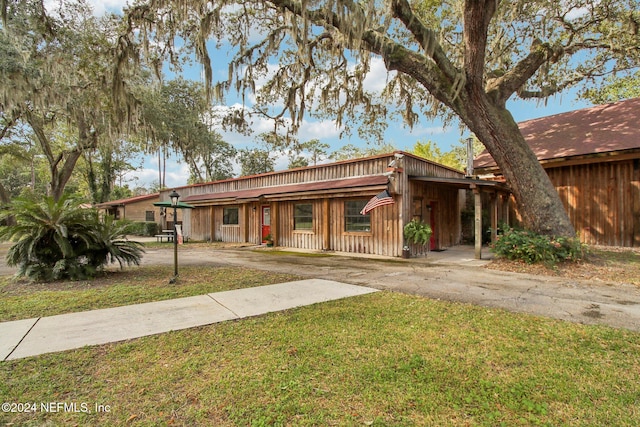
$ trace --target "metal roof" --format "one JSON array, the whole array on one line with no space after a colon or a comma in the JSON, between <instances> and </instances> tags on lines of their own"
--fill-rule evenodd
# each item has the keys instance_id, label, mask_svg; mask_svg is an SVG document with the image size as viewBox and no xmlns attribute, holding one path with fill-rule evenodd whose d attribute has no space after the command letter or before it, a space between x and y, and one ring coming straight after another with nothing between
<instances>
[{"instance_id":1,"label":"metal roof","mask_svg":"<svg viewBox=\"0 0 640 427\"><path fill-rule=\"evenodd\" d=\"M621 152L632 150L640 150L640 98L628 100L592 107L526 121L518 124L522 134L534 153L541 162L565 158ZM496 162L486 150L474 159L474 169L496 168Z\"/></svg>"},{"instance_id":2,"label":"metal roof","mask_svg":"<svg viewBox=\"0 0 640 427\"><path fill-rule=\"evenodd\" d=\"M493 188L497 190L508 192L509 190L504 182L480 179L471 177L467 178L451 178L443 177L421 176L410 176L409 179L416 181L435 183L463 189L470 188L474 186L479 187Z\"/></svg>"},{"instance_id":3,"label":"metal roof","mask_svg":"<svg viewBox=\"0 0 640 427\"><path fill-rule=\"evenodd\" d=\"M324 181L317 181L294 184L246 189L242 189L231 191L196 194L188 196L183 199L186 202L196 202L228 200L254 200L264 197L290 195L297 193L312 192L325 192L335 190L344 190L346 189L355 190L373 186L388 185L388 177L380 175L367 176Z\"/></svg>"}]
</instances>

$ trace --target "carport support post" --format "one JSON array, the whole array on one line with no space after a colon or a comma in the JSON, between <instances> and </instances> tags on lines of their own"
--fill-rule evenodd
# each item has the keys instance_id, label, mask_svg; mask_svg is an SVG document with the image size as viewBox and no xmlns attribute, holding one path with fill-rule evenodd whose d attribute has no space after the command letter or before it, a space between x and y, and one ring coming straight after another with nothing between
<instances>
[{"instance_id":1,"label":"carport support post","mask_svg":"<svg viewBox=\"0 0 640 427\"><path fill-rule=\"evenodd\" d=\"M482 253L482 208L481 193L479 188L474 184L471 185L474 195L474 202L475 224L475 259L481 259Z\"/></svg>"},{"instance_id":2,"label":"carport support post","mask_svg":"<svg viewBox=\"0 0 640 427\"><path fill-rule=\"evenodd\" d=\"M490 219L491 223L491 243L495 243L497 239L498 221L498 204L497 200L498 196L496 192L491 193L490 209L491 215Z\"/></svg>"}]
</instances>

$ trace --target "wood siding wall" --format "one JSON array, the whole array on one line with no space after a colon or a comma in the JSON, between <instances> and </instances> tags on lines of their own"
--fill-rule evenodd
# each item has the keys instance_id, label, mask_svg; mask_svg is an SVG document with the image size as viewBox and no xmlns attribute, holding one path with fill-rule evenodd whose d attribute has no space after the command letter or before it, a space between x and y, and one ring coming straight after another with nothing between
<instances>
[{"instance_id":1,"label":"wood siding wall","mask_svg":"<svg viewBox=\"0 0 640 427\"><path fill-rule=\"evenodd\" d=\"M412 219L416 217L426 223L430 223L434 220L432 225L433 233L433 239L435 239L435 248L440 249L460 244L462 237L461 214L461 202L464 196L461 196L461 191L455 188L418 182L411 182L411 190L412 198L410 217Z\"/></svg>"},{"instance_id":2,"label":"wood siding wall","mask_svg":"<svg viewBox=\"0 0 640 427\"><path fill-rule=\"evenodd\" d=\"M277 231L278 245L282 246L307 249L312 250L323 250L323 216L323 200L304 201L304 203L312 203L312 214L313 218L311 230L294 230L294 207L297 202L282 202L278 204L279 214L279 218Z\"/></svg>"},{"instance_id":3,"label":"wood siding wall","mask_svg":"<svg viewBox=\"0 0 640 427\"><path fill-rule=\"evenodd\" d=\"M546 169L548 174L558 193L581 240L587 244L594 245L640 247L640 159L626 161L588 164Z\"/></svg>"},{"instance_id":4,"label":"wood siding wall","mask_svg":"<svg viewBox=\"0 0 640 427\"><path fill-rule=\"evenodd\" d=\"M460 244L462 240L461 212L464 193L459 189L444 185L424 183L411 180L408 184L407 198L402 215L409 221L416 217L432 226L434 245L435 249L442 249ZM448 178L461 178L465 176L462 172L428 161L407 157L404 166L406 177L415 176L441 177ZM411 248L413 254L420 254L424 248L415 247ZM416 211L418 203L420 207L419 212Z\"/></svg>"},{"instance_id":5,"label":"wood siding wall","mask_svg":"<svg viewBox=\"0 0 640 427\"><path fill-rule=\"evenodd\" d=\"M189 237L194 240L208 241L215 240L215 237L212 237L210 230L211 230L211 219L212 207L199 207L191 210L190 218Z\"/></svg>"},{"instance_id":6,"label":"wood siding wall","mask_svg":"<svg viewBox=\"0 0 640 427\"><path fill-rule=\"evenodd\" d=\"M126 219L132 221L146 221L146 212L150 211L154 212L154 221L160 223L160 209L152 204L159 200L155 199L152 200L148 200L126 204L126 205L117 207L119 219ZM102 209L107 213L113 214L113 208Z\"/></svg>"},{"instance_id":7,"label":"wood siding wall","mask_svg":"<svg viewBox=\"0 0 640 427\"><path fill-rule=\"evenodd\" d=\"M437 201L439 209L437 220L441 247L457 244L460 240L460 208L458 190L445 187L438 190L430 185L410 185L408 175L449 177L458 178L464 176L460 172L411 156L405 156L399 169L394 173L389 186L396 204L379 207L371 212L371 230L367 232L345 232L345 201L358 198L366 200L379 193L381 189L346 189L338 194L325 195L320 192L309 193L294 200L286 195L270 200L245 202L234 205L239 207L239 225L222 225L223 205L205 201L191 211L185 210L185 229L194 240L215 240L231 242L248 242L256 244L261 243L261 210L264 205L272 206L272 232L277 246L292 247L311 250L326 250L392 256L401 256L404 241L402 231L405 222L411 219L412 192L416 191L426 202ZM191 186L177 189L182 198L196 194L218 193L307 182L334 180L361 176L380 175L388 171L388 166L395 157L391 154L354 161L350 161ZM309 230L294 230L294 205L301 202L313 204L313 228ZM164 200L170 190L160 196Z\"/></svg>"},{"instance_id":8,"label":"wood siding wall","mask_svg":"<svg viewBox=\"0 0 640 427\"><path fill-rule=\"evenodd\" d=\"M317 181L322 181L361 176L378 175L385 172L389 163L393 159L393 155L375 157L358 162L350 161L318 166L281 171L236 179L226 180L184 187L177 189L182 199L193 194L217 193L241 190ZM168 199L169 190L162 191L161 200Z\"/></svg>"}]
</instances>

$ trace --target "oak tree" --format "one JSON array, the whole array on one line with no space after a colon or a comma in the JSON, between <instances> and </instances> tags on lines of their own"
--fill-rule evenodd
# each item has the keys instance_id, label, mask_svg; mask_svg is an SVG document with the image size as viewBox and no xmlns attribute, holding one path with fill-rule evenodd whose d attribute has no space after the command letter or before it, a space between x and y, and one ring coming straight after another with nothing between
<instances>
[{"instance_id":1,"label":"oak tree","mask_svg":"<svg viewBox=\"0 0 640 427\"><path fill-rule=\"evenodd\" d=\"M26 126L30 128L49 167L48 193L56 200L61 197L82 155L97 148L100 138L117 138L133 104L126 82L128 75L119 74L121 85L120 94L127 93L120 99L128 99L131 104L116 104L111 94L113 63L120 19L114 16L94 17L86 3L78 0L63 1L49 11L41 0L3 0L0 4L2 15L2 28L0 32L0 105L3 115L17 118L14 126ZM63 142L58 141L62 135L68 136Z\"/></svg>"},{"instance_id":2,"label":"oak tree","mask_svg":"<svg viewBox=\"0 0 640 427\"><path fill-rule=\"evenodd\" d=\"M141 0L128 10L129 36L121 38L121 58L136 56L131 42L137 33L157 40L146 44L148 52L175 52L176 40L185 40L203 65L206 81L214 80L207 42L214 38L233 47L228 79L212 86L216 97L233 88L243 94L253 92L256 102L253 107L295 131L307 113L332 117L339 126L356 121L375 131L385 124L385 115L393 110L400 112L406 124L412 126L420 116L456 116L484 144L502 171L516 199L526 227L540 233L570 236L576 234L554 187L523 138L506 104L512 98L543 100L581 82L591 82L608 74L631 71L639 66L640 44L638 29L640 14L637 0L544 0L530 1L468 0L464 1L408 0L359 1L349 0ZM373 94L364 84L373 58L381 58L389 72L382 91ZM259 87L255 83L263 78L266 82Z\"/></svg>"}]
</instances>

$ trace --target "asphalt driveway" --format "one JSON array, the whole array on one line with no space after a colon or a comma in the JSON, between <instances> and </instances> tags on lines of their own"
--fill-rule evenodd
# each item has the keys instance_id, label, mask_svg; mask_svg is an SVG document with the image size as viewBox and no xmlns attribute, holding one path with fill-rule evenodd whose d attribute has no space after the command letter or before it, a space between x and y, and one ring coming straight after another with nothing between
<instances>
[{"instance_id":1,"label":"asphalt driveway","mask_svg":"<svg viewBox=\"0 0 640 427\"><path fill-rule=\"evenodd\" d=\"M538 276L485 269L486 261L473 260L473 247L456 247L443 252L430 253L428 257L408 260L379 257L366 257L331 254L324 256L303 256L299 254L249 248L232 248L214 249L188 245L179 246L179 265L203 265L240 266L278 272L294 273L306 278L326 279L383 290L407 293L437 299L455 301L503 309L587 324L606 324L614 327L640 331L640 288L629 284L610 283L594 280L573 280L547 276ZM173 248L168 244L166 248L148 248L143 260L143 265L173 265ZM15 270L6 266L3 251L0 249L0 275L13 274Z\"/></svg>"},{"instance_id":2,"label":"asphalt driveway","mask_svg":"<svg viewBox=\"0 0 640 427\"><path fill-rule=\"evenodd\" d=\"M304 277L332 280L384 290L413 294L436 299L455 301L503 309L587 324L606 324L614 327L640 331L640 288L629 284L610 283L594 280L572 280L548 276L540 276L491 270L483 267L490 261L478 261L473 258L473 248L464 246L453 248L443 252L432 252L425 258L402 260L394 258L352 256L341 254L326 254L329 256L310 256L251 248L230 248L217 250L201 249L187 245L179 247L179 265L200 265L241 266L278 272L294 273ZM147 249L143 265L173 264L173 251L169 248Z\"/></svg>"}]
</instances>

